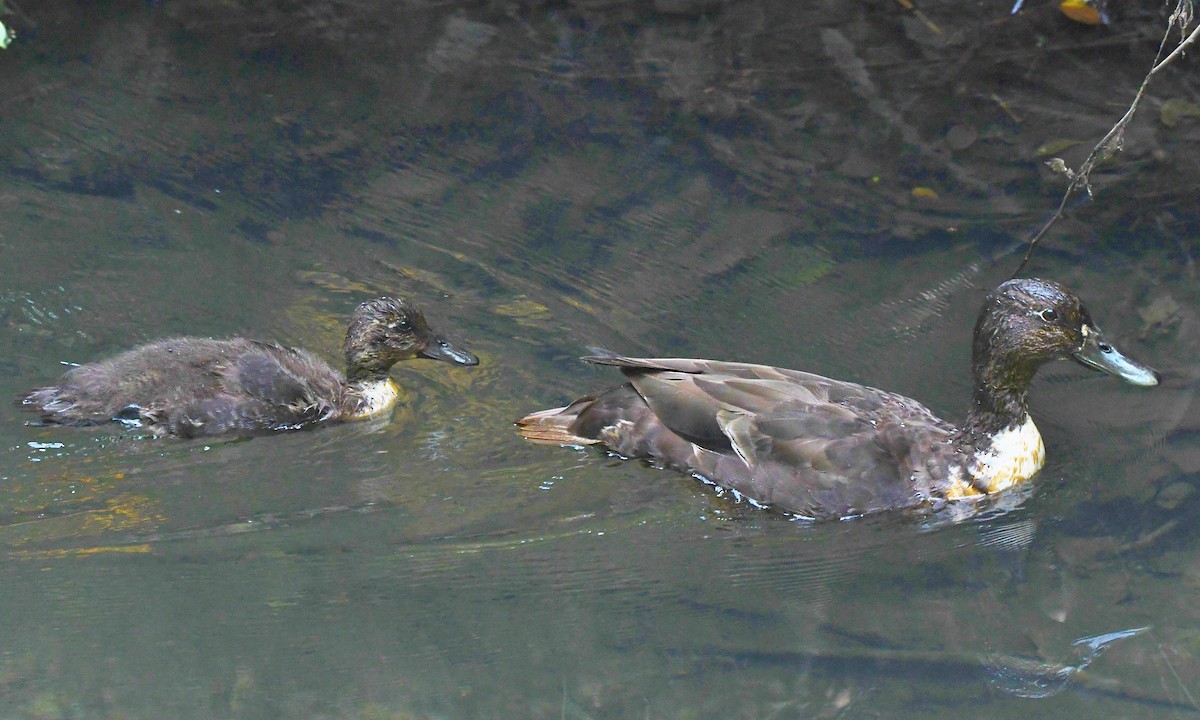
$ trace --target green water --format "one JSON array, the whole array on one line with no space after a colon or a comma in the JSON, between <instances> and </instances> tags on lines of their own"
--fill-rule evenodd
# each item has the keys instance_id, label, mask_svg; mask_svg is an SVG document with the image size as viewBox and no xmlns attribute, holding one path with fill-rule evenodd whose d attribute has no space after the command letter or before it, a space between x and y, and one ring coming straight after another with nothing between
<instances>
[{"instance_id":1,"label":"green water","mask_svg":"<svg viewBox=\"0 0 1200 720\"><path fill-rule=\"evenodd\" d=\"M797 367L904 392L957 419L968 403L969 332L982 293L1011 273L1017 258L1000 254L1057 201L1022 187L1015 216L985 193L938 206L913 205L902 180L861 178L830 155L867 110L833 109L858 97L825 79L749 89L711 68L727 49L720 33L770 35L770 3L746 3L715 17L597 17L554 8L514 12L410 3L399 42L353 13L311 37L300 19L291 45L188 8L89 9L88 25L60 7L35 38L0 55L9 102L1 135L12 157L0 180L0 397L53 381L64 369L167 334L244 335L298 344L335 359L350 309L373 294L402 293L423 304L432 322L482 358L478 369L414 362L393 371L407 396L389 420L244 441L150 440L116 426L82 430L33 427L10 405L0 429L0 718L388 718L1194 717L1200 684L1200 611L1197 607L1196 290L1172 228L1117 228L1039 256L1035 272L1079 289L1111 340L1168 374L1164 386L1147 393L1060 363L1035 384L1033 406L1051 460L1020 507L952 526L893 516L807 526L721 497L694 479L594 452L531 446L514 435L512 419L617 381L614 373L575 360L596 346L633 354L721 357ZM788 136L737 118L750 101L817 113ZM1149 626L1091 659L1074 641ZM893 144L874 157L884 175L910 152Z\"/></svg>"}]
</instances>

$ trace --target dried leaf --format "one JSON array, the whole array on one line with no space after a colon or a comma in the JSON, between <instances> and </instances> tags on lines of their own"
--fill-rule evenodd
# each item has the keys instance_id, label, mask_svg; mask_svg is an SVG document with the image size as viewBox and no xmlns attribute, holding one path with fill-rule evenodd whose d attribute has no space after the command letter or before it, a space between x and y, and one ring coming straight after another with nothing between
<instances>
[{"instance_id":1,"label":"dried leaf","mask_svg":"<svg viewBox=\"0 0 1200 720\"><path fill-rule=\"evenodd\" d=\"M1074 179L1075 173L1072 169L1068 167L1064 161L1060 158L1055 157L1049 160L1045 163L1054 173L1064 175L1070 179Z\"/></svg>"}]
</instances>

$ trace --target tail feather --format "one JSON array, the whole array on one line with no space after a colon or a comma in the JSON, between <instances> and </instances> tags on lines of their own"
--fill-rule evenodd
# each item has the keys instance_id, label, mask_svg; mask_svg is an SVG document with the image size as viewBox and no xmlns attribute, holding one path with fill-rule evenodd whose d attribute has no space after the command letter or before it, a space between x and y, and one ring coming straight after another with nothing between
<instances>
[{"instance_id":1,"label":"tail feather","mask_svg":"<svg viewBox=\"0 0 1200 720\"><path fill-rule=\"evenodd\" d=\"M570 445L587 445L599 443L599 439L582 437L571 430L578 418L578 402L569 406L534 412L517 420L518 433L523 437L533 442L541 444Z\"/></svg>"},{"instance_id":2,"label":"tail feather","mask_svg":"<svg viewBox=\"0 0 1200 720\"><path fill-rule=\"evenodd\" d=\"M93 424L82 419L75 419L71 413L76 407L75 399L66 392L65 388L54 386L49 386L34 389L17 398L15 404L25 410L39 413L41 417L37 424L45 425L52 424Z\"/></svg>"},{"instance_id":3,"label":"tail feather","mask_svg":"<svg viewBox=\"0 0 1200 720\"><path fill-rule=\"evenodd\" d=\"M104 424L112 420L117 413L109 412L102 404L83 398L68 385L34 388L15 399L15 404L23 410L39 414L39 420L26 422L34 426L58 425L67 426L88 426Z\"/></svg>"}]
</instances>

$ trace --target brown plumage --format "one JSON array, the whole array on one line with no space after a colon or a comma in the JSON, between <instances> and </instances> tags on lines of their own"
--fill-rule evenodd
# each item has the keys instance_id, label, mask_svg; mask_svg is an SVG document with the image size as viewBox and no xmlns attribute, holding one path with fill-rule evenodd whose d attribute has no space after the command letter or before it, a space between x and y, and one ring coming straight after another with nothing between
<instances>
[{"instance_id":1,"label":"brown plumage","mask_svg":"<svg viewBox=\"0 0 1200 720\"><path fill-rule=\"evenodd\" d=\"M178 337L148 343L101 362L79 366L65 373L57 385L34 389L18 400L22 407L39 413L44 424L91 425L114 420L145 427L155 434L187 437L302 429L315 424L376 415L391 406L398 393L387 373L396 362L422 356L463 365L477 365L475 356L450 344L431 329L419 309L403 300L385 297L360 304L353 313L343 348L348 370L344 375L305 350L243 338L221 339Z\"/></svg>"},{"instance_id":2,"label":"brown plumage","mask_svg":"<svg viewBox=\"0 0 1200 720\"><path fill-rule=\"evenodd\" d=\"M913 400L897 394L800 371L743 363L687 359L644 359L614 356L583 358L590 362L619 367L629 383L581 398L565 407L533 413L517 421L521 435L536 442L575 445L599 444L623 456L654 459L674 469L692 473L763 505L806 517L841 517L989 494L1024 481L1042 465L1041 439L1027 414L1026 397L1031 380L1040 364L1066 357L1140 385L1157 384L1157 373L1117 353L1102 337L1078 297L1054 283L1032 279L1007 281L986 298L975 329L973 352L974 403L965 423L956 428Z\"/></svg>"}]
</instances>

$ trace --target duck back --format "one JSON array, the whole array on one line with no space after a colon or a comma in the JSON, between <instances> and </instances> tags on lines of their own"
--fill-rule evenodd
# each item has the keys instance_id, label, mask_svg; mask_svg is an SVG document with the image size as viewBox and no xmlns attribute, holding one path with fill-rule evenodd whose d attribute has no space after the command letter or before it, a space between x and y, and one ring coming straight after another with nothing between
<instances>
[{"instance_id":1,"label":"duck back","mask_svg":"<svg viewBox=\"0 0 1200 720\"><path fill-rule=\"evenodd\" d=\"M897 394L800 371L746 363L685 359L605 357L586 360L620 367L629 382L616 388L586 396L563 408L536 412L518 421L521 435L536 442L585 445L601 444L626 457L648 458L730 490L757 503L807 517L839 517L921 504L938 477L946 476L950 452L946 442L954 429L919 403Z\"/></svg>"}]
</instances>

